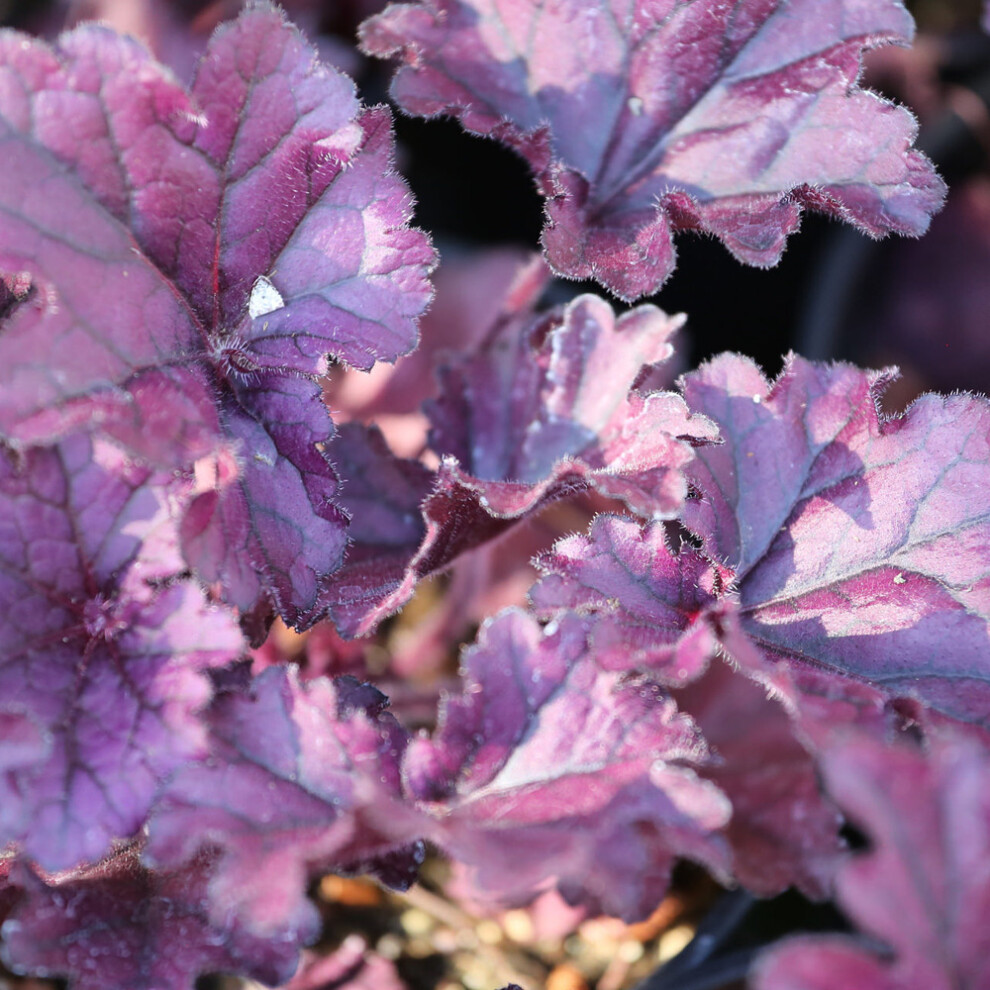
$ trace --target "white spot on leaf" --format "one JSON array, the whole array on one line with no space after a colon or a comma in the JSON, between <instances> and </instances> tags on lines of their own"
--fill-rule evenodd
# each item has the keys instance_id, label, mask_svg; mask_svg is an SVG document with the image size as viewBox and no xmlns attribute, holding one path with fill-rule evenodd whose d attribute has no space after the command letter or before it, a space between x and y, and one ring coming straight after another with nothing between
<instances>
[{"instance_id":1,"label":"white spot on leaf","mask_svg":"<svg viewBox=\"0 0 990 990\"><path fill-rule=\"evenodd\" d=\"M266 276L261 276L255 281L248 304L249 315L252 320L285 307L284 298L270 280Z\"/></svg>"}]
</instances>

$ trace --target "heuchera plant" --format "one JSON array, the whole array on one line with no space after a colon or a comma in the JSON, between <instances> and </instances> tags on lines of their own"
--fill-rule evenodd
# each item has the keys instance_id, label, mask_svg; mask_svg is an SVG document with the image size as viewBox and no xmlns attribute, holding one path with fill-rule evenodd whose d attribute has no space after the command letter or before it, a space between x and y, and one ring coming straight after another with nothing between
<instances>
[{"instance_id":1,"label":"heuchera plant","mask_svg":"<svg viewBox=\"0 0 990 990\"><path fill-rule=\"evenodd\" d=\"M912 115L857 84L865 49L911 39L912 20L897 0L428 0L390 5L360 27L362 51L397 61L391 97L409 115L449 115L521 153L546 201L543 253L506 279L504 261L470 272L478 302L438 300L421 360L376 398L381 429L345 401L356 375L414 352L438 258L426 234L410 226L413 198L395 169L390 110L360 105L353 82L327 63L274 5L254 0L211 37L188 88L140 44L105 27L84 24L50 43L8 30L0 33L0 955L19 974L65 977L76 990L188 990L202 973L234 972L274 986L291 979L320 922L306 888L326 872L369 873L398 889L414 882L428 842L459 864L479 897L519 905L554 887L569 903L635 921L662 898L678 857L764 896L795 885L814 898L833 895L872 942L807 938L773 951L755 970L757 989L985 987L990 946L990 401L976 394L925 395L896 417L879 410L891 374L789 357L773 381L743 355L723 354L675 380L673 337L684 321L647 304L628 309L589 293L541 307L555 276L595 279L626 303L658 290L674 269L676 232L712 233L743 263L773 265L806 209L825 213L875 236L923 233L945 187L914 143ZM586 528L534 549L538 578L525 601L487 617L462 655L461 685L439 699L431 731L413 735L375 686L288 665L270 644L250 658L273 622L325 631L331 674L350 637L368 637L410 600L423 578L454 568L447 619L428 633L456 646L484 596L490 545L568 498L600 508ZM399 985L392 968L348 944L298 985ZM849 859L843 823L862 829L873 846Z\"/></svg>"}]
</instances>

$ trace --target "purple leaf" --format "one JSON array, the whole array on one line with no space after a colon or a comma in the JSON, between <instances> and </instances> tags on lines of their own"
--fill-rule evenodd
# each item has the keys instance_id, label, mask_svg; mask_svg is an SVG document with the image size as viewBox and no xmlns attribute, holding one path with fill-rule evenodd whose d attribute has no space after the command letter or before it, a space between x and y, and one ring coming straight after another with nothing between
<instances>
[{"instance_id":1,"label":"purple leaf","mask_svg":"<svg viewBox=\"0 0 990 990\"><path fill-rule=\"evenodd\" d=\"M603 514L593 521L588 536L576 535L559 540L552 550L539 556L535 562L544 575L530 593L538 614L548 618L564 608L595 616L591 631L596 661L607 669L631 670L646 667L669 684L684 684L699 677L719 647L713 619L733 574L684 544L674 552L662 523L643 525L631 519Z\"/></svg>"},{"instance_id":2,"label":"purple leaf","mask_svg":"<svg viewBox=\"0 0 990 990\"><path fill-rule=\"evenodd\" d=\"M696 681L675 693L678 705L695 720L717 759L699 770L700 775L716 784L732 802L732 817L725 830L733 853L732 873L738 882L760 896L774 896L793 884L815 899L829 896L843 846L838 835L842 820L833 803L821 791L817 761L788 708L741 672L718 660Z\"/></svg>"},{"instance_id":3,"label":"purple leaf","mask_svg":"<svg viewBox=\"0 0 990 990\"><path fill-rule=\"evenodd\" d=\"M235 482L196 510L185 540L198 567L243 611L250 612L265 591L290 623L313 622L318 591L343 554L345 522L330 501L337 480L318 448L334 431L313 379L327 370L327 355L363 368L408 352L416 343L415 320L430 298L426 275L434 257L426 237L406 226L412 206L408 191L390 167L391 139L385 110L361 111L349 79L317 62L313 51L272 6L253 2L236 21L214 34L189 94L135 42L90 26L63 36L57 51L10 33L0 41L0 133L6 165L0 185L0 269L29 273L35 293L6 316L0 349L4 377L0 430L17 444L53 439L82 424L97 426L152 459L182 465L223 443L246 465Z\"/></svg>"},{"instance_id":4,"label":"purple leaf","mask_svg":"<svg viewBox=\"0 0 990 990\"><path fill-rule=\"evenodd\" d=\"M840 872L837 883L840 905L860 928L889 945L896 957L888 963L846 939L805 939L772 951L756 966L756 990L815 990L826 987L821 974L828 973L831 985L866 990L928 990L963 986L984 988L990 980L990 958L987 935L990 912L990 755L985 745L957 729L932 738L928 754L855 736L826 753L823 763L826 786L855 823L865 829L871 840L870 852L854 858Z\"/></svg>"},{"instance_id":5,"label":"purple leaf","mask_svg":"<svg viewBox=\"0 0 990 990\"><path fill-rule=\"evenodd\" d=\"M361 500L357 486L346 491L342 503L354 513L364 512L369 523L378 518L387 522L379 528L363 524L355 528L366 537L357 536L344 564L333 577L322 602L344 636L360 636L372 632L378 624L408 602L420 580L444 569L459 556L504 534L519 519L493 516L490 504L484 505L489 486L464 475L453 460L443 462L436 473L431 473L418 462L398 459L387 449L378 431L355 428L348 437L347 455L336 463L358 464L358 471L365 473L359 490L367 493L368 502ZM537 501L530 511L541 509L546 501ZM380 483L390 478L396 481L394 487ZM379 479L378 487L370 488L371 479ZM555 497L570 493L561 487ZM334 445L330 451L336 455L340 448Z\"/></svg>"},{"instance_id":6,"label":"purple leaf","mask_svg":"<svg viewBox=\"0 0 990 990\"><path fill-rule=\"evenodd\" d=\"M656 292L674 268L673 231L693 228L716 235L744 263L774 265L804 206L843 218L875 237L894 231L918 236L941 201L945 189L925 157L910 148L917 127L909 113L856 86L864 49L911 39L912 19L896 0L810 0L729 4L708 0L689 3L601 0L526 0L507 7L484 0L426 0L393 5L361 26L362 45L369 54L402 59L391 93L405 111L424 116L454 114L467 130L504 139L527 159L548 202L543 242L552 265L567 277L594 277L625 299Z\"/></svg>"},{"instance_id":7,"label":"purple leaf","mask_svg":"<svg viewBox=\"0 0 990 990\"><path fill-rule=\"evenodd\" d=\"M454 858L477 873L477 885L501 901L528 900L549 883L555 883L568 901L627 918L646 916L665 891L674 857L686 855L721 871L725 864L725 848L719 832L728 819L729 806L717 788L699 779L694 769L708 757L694 725L679 713L656 684L603 672L589 656L583 621L570 615L544 630L523 612L509 611L488 622L464 659L467 682L463 695L446 700L435 737L411 742L403 771L409 791L437 820L433 838Z\"/></svg>"},{"instance_id":8,"label":"purple leaf","mask_svg":"<svg viewBox=\"0 0 990 990\"><path fill-rule=\"evenodd\" d=\"M290 934L264 940L248 931L231 915L218 923L206 917L205 890L212 866L205 856L180 870L154 873L142 868L135 853L127 850L102 863L47 882L22 863L15 866L16 881L25 890L25 898L3 925L3 961L17 972L68 978L70 990L192 990L199 975L212 972L238 973L273 985L287 980L297 966L299 942Z\"/></svg>"},{"instance_id":9,"label":"purple leaf","mask_svg":"<svg viewBox=\"0 0 990 990\"><path fill-rule=\"evenodd\" d=\"M75 435L56 448L29 450L17 466L0 457L0 720L5 728L0 746L0 846L13 840L48 869L59 869L102 856L113 838L132 835L143 823L155 791L164 776L203 747L203 728L196 714L212 693L204 671L233 661L245 646L233 614L209 605L198 585L185 577L173 516L182 497L173 480L136 465L110 444Z\"/></svg>"},{"instance_id":10,"label":"purple leaf","mask_svg":"<svg viewBox=\"0 0 990 990\"><path fill-rule=\"evenodd\" d=\"M590 485L601 493L624 501L638 515L666 519L677 513L688 492L682 467L692 459L691 444L715 440L716 432L704 417L690 417L679 397L669 393L642 394L633 389L645 368L666 360L673 354L669 339L684 321L646 305L617 317L609 304L597 297L584 294L560 310L507 324L484 348L441 369L442 398L426 406L433 425L430 444L441 456L456 457L466 485L477 489L479 501L493 516L518 517L532 510L541 499L551 499L560 488Z\"/></svg>"},{"instance_id":11,"label":"purple leaf","mask_svg":"<svg viewBox=\"0 0 990 990\"><path fill-rule=\"evenodd\" d=\"M252 455L243 460L237 482L204 492L192 505L183 523L183 546L187 559L200 578L223 589L224 597L246 614L269 595L280 615L291 624L306 626L318 616L317 596L339 561L347 517L334 503L337 481L319 444L327 440L328 418L317 382L264 372L233 390L236 397L223 400L221 415L226 434Z\"/></svg>"},{"instance_id":12,"label":"purple leaf","mask_svg":"<svg viewBox=\"0 0 990 990\"><path fill-rule=\"evenodd\" d=\"M910 695L961 719L984 720L990 704L986 660L990 637L990 403L974 395L922 396L902 418L882 419L875 404L885 377L843 365L818 366L790 357L779 379L771 386L748 359L726 354L684 378L684 393L691 410L715 419L726 442L720 447L699 448L687 473L707 498L686 503L684 522L703 538L705 552L735 569L744 631L770 656L858 677L881 687L891 695Z\"/></svg>"},{"instance_id":13,"label":"purple leaf","mask_svg":"<svg viewBox=\"0 0 990 990\"><path fill-rule=\"evenodd\" d=\"M851 939L835 937L807 937L790 939L764 956L757 963L751 978L755 990L832 990L840 986L845 990L910 990L915 987L926 990L942 989L942 984L932 985L900 982L895 979L881 960L871 955Z\"/></svg>"},{"instance_id":14,"label":"purple leaf","mask_svg":"<svg viewBox=\"0 0 990 990\"><path fill-rule=\"evenodd\" d=\"M512 312L480 350L441 369L442 398L426 404L433 426L431 444L443 460L427 495L425 470L416 463L396 460L378 435L353 432L330 447L343 476L361 478L341 499L357 520L370 506L392 519L391 525L367 527L368 536L353 530L355 545L325 600L333 618L348 635L364 634L408 600L418 579L442 569L461 554L493 538L555 500L590 488L625 502L633 511L650 518L671 518L688 495L684 467L694 457L693 445L713 441L717 435L709 420L689 414L679 396L663 392L644 394L634 388L641 375L672 354L669 338L682 322L646 305L616 318L609 304L589 294L543 316ZM421 520L410 515L421 502ZM397 527L396 506L403 510Z\"/></svg>"},{"instance_id":15,"label":"purple leaf","mask_svg":"<svg viewBox=\"0 0 990 990\"><path fill-rule=\"evenodd\" d=\"M279 667L263 671L248 691L219 695L207 716L210 732L210 755L205 761L181 767L163 791L153 812L146 858L155 865L177 865L207 846L222 850L209 888L213 914L218 920L234 910L253 931L270 934L277 931L308 932L317 924L317 914L305 895L309 871L335 869L407 846L418 837L422 822L413 810L400 805L399 763L407 738L392 716L382 711L385 699L376 690L345 678L333 683L321 678L301 685L293 668Z\"/></svg>"},{"instance_id":16,"label":"purple leaf","mask_svg":"<svg viewBox=\"0 0 990 990\"><path fill-rule=\"evenodd\" d=\"M568 536L535 560L544 575L530 593L537 613L548 620L568 608L589 616L589 639L596 664L618 670L649 669L650 675L678 688L677 704L696 720L718 759L698 769L700 775L716 784L732 800L733 816L725 830L733 853L733 875L750 890L769 896L796 884L814 897L827 894L838 851L839 818L833 806L821 797L815 763L792 718L792 710L767 697L766 689L720 663L709 666L721 648L739 654L735 595L729 594L733 574L684 544L675 553L662 524L646 525L618 516L598 516L587 535Z\"/></svg>"},{"instance_id":17,"label":"purple leaf","mask_svg":"<svg viewBox=\"0 0 990 990\"><path fill-rule=\"evenodd\" d=\"M351 541L343 566L333 575L321 603L343 635L361 636L407 601L422 572L414 560L428 530L420 507L433 488L435 475L420 462L394 457L379 429L349 422L341 427L327 451L340 474L347 479L338 501L353 517L349 533Z\"/></svg>"}]
</instances>

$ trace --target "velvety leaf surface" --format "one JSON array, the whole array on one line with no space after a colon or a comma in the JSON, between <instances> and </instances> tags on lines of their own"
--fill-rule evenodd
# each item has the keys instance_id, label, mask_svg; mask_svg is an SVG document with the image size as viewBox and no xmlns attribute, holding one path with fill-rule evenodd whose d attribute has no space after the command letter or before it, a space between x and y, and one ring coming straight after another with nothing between
<instances>
[{"instance_id":1,"label":"velvety leaf surface","mask_svg":"<svg viewBox=\"0 0 990 990\"><path fill-rule=\"evenodd\" d=\"M708 759L704 745L692 722L680 714L656 684L603 672L589 656L583 620L571 615L545 629L522 611L508 611L483 626L478 643L465 653L465 692L445 702L436 736L412 741L403 767L407 788L437 820L433 838L454 858L475 873L477 886L502 900L527 901L552 881L570 902L629 919L647 915L665 891L675 856L689 856L720 870L725 864L725 847L718 833L729 817L729 806L717 788L699 779L694 768Z\"/></svg>"},{"instance_id":2,"label":"velvety leaf surface","mask_svg":"<svg viewBox=\"0 0 990 990\"><path fill-rule=\"evenodd\" d=\"M823 366L790 357L780 378L771 385L748 359L726 354L684 378L684 395L692 410L715 419L726 442L720 447L699 448L687 473L706 497L686 503L684 522L703 538L705 551L735 569L744 629L768 655L863 678L892 694L912 695L956 717L984 721L990 708L990 434L990 402L968 394L922 396L903 417L885 420L877 414L876 393L884 378L843 365Z\"/></svg>"},{"instance_id":3,"label":"velvety leaf surface","mask_svg":"<svg viewBox=\"0 0 990 990\"><path fill-rule=\"evenodd\" d=\"M688 492L682 467L692 459L691 444L714 440L717 433L703 417L690 417L679 397L668 393L641 394L633 389L644 368L666 360L673 354L669 339L684 321L647 305L617 317L604 299L584 294L563 308L537 317L509 322L484 348L441 369L441 398L426 406L433 426L430 445L441 456L456 457L466 484L478 490L481 505L497 516L521 516L561 486L590 485L604 494L625 501L634 512L647 517L668 518L677 512Z\"/></svg>"},{"instance_id":4,"label":"velvety leaf surface","mask_svg":"<svg viewBox=\"0 0 990 990\"><path fill-rule=\"evenodd\" d=\"M401 58L391 92L403 109L418 115L454 114L468 130L505 139L527 158L548 201L544 245L553 266L568 277L594 277L625 299L655 292L674 268L673 231L694 228L718 236L739 260L763 266L775 264L805 205L843 218L876 237L894 230L918 236L941 201L944 187L923 155L910 149L916 130L911 114L856 86L863 49L911 38L914 25L896 0L746 0L742 2L650 0L528 0L508 6L487 0L425 0L394 4L362 26L362 43L368 53Z\"/></svg>"},{"instance_id":5,"label":"velvety leaf surface","mask_svg":"<svg viewBox=\"0 0 990 990\"><path fill-rule=\"evenodd\" d=\"M789 676L764 668L763 660L738 627L738 605L730 590L733 574L684 544L675 553L661 523L644 525L628 518L604 515L595 518L588 534L566 537L535 561L544 574L529 593L537 614L549 620L563 609L575 609L589 617L589 639L596 664L620 670L648 669L651 675L676 688L677 705L697 722L716 759L698 770L731 798L734 815L725 830L733 852L733 875L749 889L767 897L795 884L813 897L827 896L840 849L838 831L841 821L833 804L821 795L813 744L826 742L831 725L882 724L883 697L866 685L819 672L795 671ZM711 659L725 649L762 683Z\"/></svg>"},{"instance_id":6,"label":"velvety leaf surface","mask_svg":"<svg viewBox=\"0 0 990 990\"><path fill-rule=\"evenodd\" d=\"M346 678L333 682L321 678L302 684L291 666L266 669L246 690L219 694L208 714L211 753L205 761L181 767L164 790L154 810L146 856L153 863L167 866L182 863L207 845L222 850L210 887L213 916L223 919L232 909L255 931L269 934L280 931L309 932L318 921L315 910L305 897L310 869L333 869L408 845L418 837L419 818L399 804L399 764L407 735L384 709L385 699L375 689Z\"/></svg>"},{"instance_id":7,"label":"velvety leaf surface","mask_svg":"<svg viewBox=\"0 0 990 990\"><path fill-rule=\"evenodd\" d=\"M247 467L216 499L224 505L195 515L196 563L245 612L255 606L258 587L269 594L290 623L312 622L319 585L342 558L343 518L329 500L337 480L314 444L328 440L334 428L310 379L326 371L326 354L360 367L395 358L416 345L415 318L430 299L426 274L434 258L426 237L406 226L412 207L408 191L390 167L391 139L386 111L361 111L349 79L317 62L313 50L271 5L252 2L238 19L215 33L188 93L134 41L90 25L63 36L56 50L9 32L0 39L0 138L6 165L0 185L0 269L30 274L36 291L6 316L0 346L3 381L0 430L17 443L55 438L78 424L97 425L152 459L183 464L219 443L228 445ZM281 541L307 550L289 559ZM272 504L292 509L273 523Z\"/></svg>"},{"instance_id":8,"label":"velvety leaf surface","mask_svg":"<svg viewBox=\"0 0 990 990\"><path fill-rule=\"evenodd\" d=\"M197 714L212 694L204 670L236 660L244 645L234 614L209 605L198 584L184 576L174 517L182 503L173 480L136 465L108 443L77 435L54 448L27 451L18 464L0 457L0 721L5 729L0 740L0 846L13 840L48 869L60 869L104 855L113 837L130 835L143 824L152 798L163 777L203 746L203 730Z\"/></svg>"},{"instance_id":9,"label":"velvety leaf surface","mask_svg":"<svg viewBox=\"0 0 990 990\"><path fill-rule=\"evenodd\" d=\"M590 488L626 502L633 511L650 518L670 518L688 496L684 467L694 457L693 445L717 439L713 425L703 417L689 415L680 397L666 392L643 394L634 388L640 377L672 354L669 338L683 322L647 305L617 318L608 303L589 294L541 317L509 304L490 338L476 352L441 367L441 398L425 404L432 424L431 446L443 458L427 495L424 485L429 476L420 464L395 459L380 436L354 428L329 448L342 476L361 479L344 490L342 502L355 518L352 546L343 570L332 579L325 601L335 621L349 635L364 634L408 600L418 580L447 566L457 556L495 537L552 501ZM365 525L358 518L371 507L376 517L384 512L393 523ZM403 507L402 524L396 529L396 507ZM419 520L410 514L420 504Z\"/></svg>"},{"instance_id":10,"label":"velvety leaf surface","mask_svg":"<svg viewBox=\"0 0 990 990\"><path fill-rule=\"evenodd\" d=\"M225 598L247 613L268 596L288 623L307 625L317 614L317 596L338 561L347 517L335 503L337 481L320 445L327 440L328 417L318 384L306 378L279 376L264 371L233 390L236 397L222 401L221 415L226 434L252 456L245 458L235 479L203 492L191 505L182 525L183 550L201 579L222 589Z\"/></svg>"},{"instance_id":11,"label":"velvety leaf surface","mask_svg":"<svg viewBox=\"0 0 990 990\"><path fill-rule=\"evenodd\" d=\"M957 730L933 738L927 755L910 748L886 746L872 739L854 738L826 753L824 760L825 784L854 822L866 830L872 844L869 852L854 858L838 876L838 896L844 910L863 931L882 940L896 955L889 963L841 939L806 940L770 953L757 968L757 990L800 990L823 987L822 973L828 973L832 986L892 990L948 990L955 987L984 987L990 983L990 786L990 760L986 746Z\"/></svg>"},{"instance_id":12,"label":"velvety leaf surface","mask_svg":"<svg viewBox=\"0 0 990 990\"><path fill-rule=\"evenodd\" d=\"M535 562L544 575L531 591L531 599L538 614L548 618L564 608L595 617L590 629L596 661L606 668L631 670L645 667L669 684L685 683L699 677L718 648L718 633L712 624L732 575L685 544L675 552L661 523L643 524L628 518L604 514L594 520L587 536L577 534L558 541L551 551L540 555Z\"/></svg>"},{"instance_id":13,"label":"velvety leaf surface","mask_svg":"<svg viewBox=\"0 0 990 990\"><path fill-rule=\"evenodd\" d=\"M16 971L42 977L67 977L70 990L192 990L199 975L214 972L238 973L273 985L289 979L297 964L299 951L297 938L282 933L276 938L260 938L246 930L232 914L218 924L207 917L205 892L211 865L205 857L178 871L152 872L142 868L135 853L128 850L102 863L46 882L23 863L14 869L16 882L24 888L25 898L2 927L4 963Z\"/></svg>"}]
</instances>

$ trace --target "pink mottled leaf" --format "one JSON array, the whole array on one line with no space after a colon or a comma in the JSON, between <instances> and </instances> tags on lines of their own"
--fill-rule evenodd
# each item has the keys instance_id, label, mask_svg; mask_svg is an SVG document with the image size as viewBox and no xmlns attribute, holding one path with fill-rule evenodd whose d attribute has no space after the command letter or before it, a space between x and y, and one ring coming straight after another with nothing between
<instances>
[{"instance_id":1,"label":"pink mottled leaf","mask_svg":"<svg viewBox=\"0 0 990 990\"><path fill-rule=\"evenodd\" d=\"M421 521L404 514L401 540L393 539L394 526L373 528L367 540L357 534L349 561L332 582L326 601L335 620L350 635L366 632L409 599L417 581L559 498L591 488L624 502L635 512L648 518L669 518L677 513L688 493L685 472L695 445L715 441L717 434L707 418L690 415L679 396L665 392L643 393L634 388L641 376L672 354L669 338L682 322L646 305L617 318L608 303L589 294L543 316L512 312L477 352L451 362L441 370L442 398L426 404L432 424L431 444L443 460L426 495L424 470L410 462L397 461L378 436L353 433L332 445L342 474L349 475L345 464L354 463L362 482L344 493L342 502L357 517L371 502L391 507L398 496L405 509L422 502ZM381 485L387 474L409 479L401 485Z\"/></svg>"},{"instance_id":2,"label":"pink mottled leaf","mask_svg":"<svg viewBox=\"0 0 990 990\"><path fill-rule=\"evenodd\" d=\"M275 667L265 671L245 690L220 694L207 715L211 748L207 760L182 767L164 789L153 812L146 858L158 865L180 864L207 846L222 850L209 888L213 915L220 919L233 909L255 932L311 931L317 914L305 895L310 871L338 869L407 847L419 837L420 817L400 804L399 764L407 735L384 709L384 697L374 689L345 678L334 682L320 678L301 685L293 668Z\"/></svg>"},{"instance_id":3,"label":"pink mottled leaf","mask_svg":"<svg viewBox=\"0 0 990 990\"><path fill-rule=\"evenodd\" d=\"M63 36L56 50L9 32L0 39L0 132L5 164L0 185L0 270L30 276L32 292L15 307L7 304L0 344L0 432L17 444L54 439L83 424L101 429L151 459L180 465L225 444L245 468L196 510L185 541L198 568L247 614L269 595L287 622L313 622L319 588L343 556L344 520L331 501L337 480L319 447L334 431L314 380L327 369L327 356L362 367L406 353L416 345L415 320L429 300L428 272L434 257L426 237L407 227L411 197L391 168L391 136L385 110L361 111L348 78L318 62L312 49L270 4L250 3L238 19L215 33L188 93L134 41L90 25Z\"/></svg>"},{"instance_id":4,"label":"pink mottled leaf","mask_svg":"<svg viewBox=\"0 0 990 990\"><path fill-rule=\"evenodd\" d=\"M720 648L772 689L785 708L732 679L712 685L717 671L679 693L678 702L694 717L723 762L703 772L733 799L735 813L729 829L737 876L764 894L794 881L817 894L826 890L835 852L835 814L818 794L812 755L846 724L869 725L881 738L897 715L886 703L905 694L976 721L987 718L986 665L990 611L986 560L990 535L988 403L977 396L924 397L902 418L882 421L875 406L879 377L844 366L821 367L792 358L772 387L749 361L728 354L683 379L689 408L716 420L726 443L700 448L686 472L703 497L688 499L682 518L703 539L701 550L673 546L663 527L605 515L596 520L587 536L567 537L537 560L545 575L531 593L539 614L550 619L562 609L576 609L588 617L596 661L607 667L648 670L678 686L694 681ZM789 670L768 668L764 657L792 661Z\"/></svg>"},{"instance_id":5,"label":"pink mottled leaf","mask_svg":"<svg viewBox=\"0 0 990 990\"><path fill-rule=\"evenodd\" d=\"M625 501L634 512L647 517L668 518L676 513L688 493L682 467L692 459L691 444L714 440L717 434L703 417L690 418L680 398L670 393L641 394L633 388L645 368L666 360L673 354L669 339L684 321L647 305L617 317L605 300L585 294L563 308L538 317L512 321L482 349L441 368L441 398L426 407L432 423L431 447L443 456L456 458L466 486L475 488L482 506L495 516L519 517L563 486L590 485L605 495Z\"/></svg>"},{"instance_id":6,"label":"pink mottled leaf","mask_svg":"<svg viewBox=\"0 0 990 990\"><path fill-rule=\"evenodd\" d=\"M884 377L841 365L820 367L793 357L772 386L749 360L727 354L684 378L684 395L691 409L716 421L726 442L720 447L699 448L687 473L706 497L686 503L684 522L703 538L705 551L735 570L743 629L769 656L861 678L894 695L911 695L961 719L985 720L990 703L986 661L990 635L990 402L974 395L923 396L900 418L882 419L876 409L876 395Z\"/></svg>"},{"instance_id":7,"label":"pink mottled leaf","mask_svg":"<svg viewBox=\"0 0 990 990\"><path fill-rule=\"evenodd\" d=\"M67 977L70 990L193 990L199 975L218 972L242 974L272 985L287 981L298 963L299 942L294 934L280 933L278 938L261 938L245 929L232 914L219 923L207 917L205 892L212 866L209 857L202 857L182 869L153 873L140 865L136 852L127 850L98 865L81 869L46 881L23 863L14 867L14 880L24 889L24 898L3 925L3 961L15 971L42 977Z\"/></svg>"},{"instance_id":8,"label":"pink mottled leaf","mask_svg":"<svg viewBox=\"0 0 990 990\"><path fill-rule=\"evenodd\" d=\"M573 535L558 541L552 549L535 560L544 575L530 593L537 613L549 618L564 608L595 616L590 630L597 662L607 668L631 670L646 667L669 684L685 683L700 676L718 649L718 634L713 622L733 574L684 544L675 552L662 523L642 524L633 519L603 514L594 520L587 536Z\"/></svg>"},{"instance_id":9,"label":"pink mottled leaf","mask_svg":"<svg viewBox=\"0 0 990 990\"><path fill-rule=\"evenodd\" d=\"M203 728L197 714L211 696L204 670L228 663L239 655L244 645L233 613L209 605L198 585L184 575L174 518L182 493L171 478L134 465L116 447L78 435L53 448L28 450L17 464L0 457L0 719L5 727L0 743L0 845L14 841L46 868L59 869L102 856L114 838L130 836L142 825L158 785L177 765L204 748Z\"/></svg>"},{"instance_id":10,"label":"pink mottled leaf","mask_svg":"<svg viewBox=\"0 0 990 990\"><path fill-rule=\"evenodd\" d=\"M502 901L525 901L553 882L570 902L631 919L649 914L666 888L674 858L683 854L720 870L725 866L725 847L719 831L728 819L729 806L717 788L699 779L695 770L708 759L704 744L691 721L680 714L656 684L644 679L625 680L596 666L589 655L583 620L571 615L544 630L522 611L507 611L484 626L478 642L465 656L466 685L462 695L446 699L435 737L414 740L407 751L403 773L410 793L437 819L433 839L476 875L475 885Z\"/></svg>"},{"instance_id":11,"label":"pink mottled leaf","mask_svg":"<svg viewBox=\"0 0 990 990\"><path fill-rule=\"evenodd\" d=\"M764 266L775 264L804 207L839 216L875 237L894 231L919 236L940 204L945 189L925 157L911 148L917 126L909 113L856 86L864 49L911 39L912 19L897 0L748 0L737 5L705 0L677 4L671 0L528 0L510 5L484 0L427 0L394 4L361 27L365 51L402 61L391 92L406 111L423 116L454 114L469 131L504 139L528 159L548 205L543 241L551 264L565 276L597 279L625 299L655 292L675 267L673 232L690 228L714 234L743 262Z\"/></svg>"},{"instance_id":12,"label":"pink mottled leaf","mask_svg":"<svg viewBox=\"0 0 990 990\"><path fill-rule=\"evenodd\" d=\"M870 852L854 857L840 872L837 883L840 904L857 926L889 947L895 957L888 961L846 939L803 939L771 951L756 965L756 990L817 990L827 985L866 990L945 990L955 987L985 987L990 981L990 803L990 753L975 737L956 729L942 732L931 740L929 753L854 736L824 754L825 785L856 825L865 829L871 841Z\"/></svg>"},{"instance_id":13,"label":"pink mottled leaf","mask_svg":"<svg viewBox=\"0 0 990 990\"><path fill-rule=\"evenodd\" d=\"M549 620L569 608L589 617L588 636L595 662L605 669L644 670L674 688L679 707L696 720L716 759L698 770L732 800L733 816L725 830L733 853L733 875L749 889L769 896L795 884L816 898L828 892L839 849L839 818L833 805L821 796L813 751L794 720L796 687L788 680L786 694L774 683L776 698L768 698L766 687L712 659L727 649L749 669L739 648L738 603L732 591L732 572L683 543L675 553L662 524L645 525L626 517L598 516L588 534L566 537L535 561L544 574L530 592L537 614ZM807 702L813 729L836 710L804 683L801 710Z\"/></svg>"}]
</instances>

